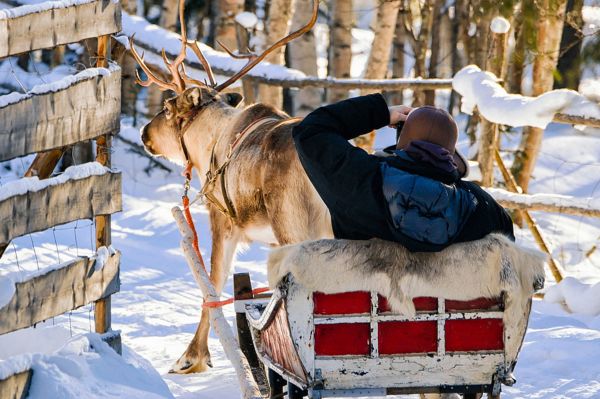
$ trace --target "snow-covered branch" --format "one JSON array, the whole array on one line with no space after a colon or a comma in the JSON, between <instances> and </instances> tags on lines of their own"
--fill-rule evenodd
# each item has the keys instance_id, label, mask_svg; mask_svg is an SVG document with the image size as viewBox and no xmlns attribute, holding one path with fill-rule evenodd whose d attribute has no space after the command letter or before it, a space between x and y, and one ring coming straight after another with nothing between
<instances>
[{"instance_id":1,"label":"snow-covered branch","mask_svg":"<svg viewBox=\"0 0 600 399\"><path fill-rule=\"evenodd\" d=\"M454 76L453 87L462 97L461 111L471 115L476 107L483 117L491 122L511 126L528 126L544 128L555 119L556 113L564 116L557 121L566 121L567 115L570 123L584 124L597 123L600 119L600 107L575 91L566 89L553 90L536 97L529 97L520 95L510 94L497 82L497 78L492 73L481 71L476 65L470 65L465 67Z\"/></svg>"},{"instance_id":2,"label":"snow-covered branch","mask_svg":"<svg viewBox=\"0 0 600 399\"><path fill-rule=\"evenodd\" d=\"M581 215L595 217L600 217L600 199L596 198L579 198L568 196L553 194L519 194L496 188L484 188L491 196L503 206L512 209L519 209L531 211L542 211L553 212L571 215Z\"/></svg>"},{"instance_id":3,"label":"snow-covered branch","mask_svg":"<svg viewBox=\"0 0 600 399\"><path fill-rule=\"evenodd\" d=\"M452 85L452 79L383 79L377 80L357 79L320 78L306 75L302 71L262 62L247 74L246 78L254 82L291 88L316 87L348 89L384 89L389 90L410 89L450 89ZM123 31L128 38L135 34L134 41L137 50L145 53L145 62L161 70L167 72L160 55L162 47L171 58L175 58L181 49L180 35L152 24L140 17L133 16L123 13ZM245 65L245 61L232 58L225 52L217 51L203 43L197 43L216 74L227 76L232 76ZM193 53L188 49L186 64L197 71L202 71L203 67L196 59ZM128 39L122 36L116 38L122 45L129 49Z\"/></svg>"}]
</instances>

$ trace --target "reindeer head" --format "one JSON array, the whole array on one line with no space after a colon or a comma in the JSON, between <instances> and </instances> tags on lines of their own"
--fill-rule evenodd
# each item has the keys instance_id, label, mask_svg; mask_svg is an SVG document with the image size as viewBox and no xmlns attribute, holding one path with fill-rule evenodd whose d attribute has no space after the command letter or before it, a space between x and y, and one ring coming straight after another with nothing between
<instances>
[{"instance_id":1,"label":"reindeer head","mask_svg":"<svg viewBox=\"0 0 600 399\"><path fill-rule=\"evenodd\" d=\"M141 129L141 138L146 150L154 156L160 156L178 162L186 162L186 156L181 144L181 137L190 125L198 119L211 120L222 115L221 109L231 107L235 108L242 100L242 96L236 92L226 93L220 93L208 87L192 87L186 89L180 94L165 101L163 110L153 117L151 121Z\"/></svg>"},{"instance_id":2,"label":"reindeer head","mask_svg":"<svg viewBox=\"0 0 600 399\"><path fill-rule=\"evenodd\" d=\"M238 80L264 59L268 54L307 32L313 27L316 22L318 13L318 0L313 0L313 14L310 21L303 27L276 42L259 55L254 54L249 51L244 54L234 53L219 42L229 55L237 59L248 59L247 63L241 70L221 84L217 85L210 65L204 56L196 41L188 41L184 16L184 0L179 0L179 15L181 30L181 51L174 61L169 61L163 48L162 55L163 60L171 76L171 80L167 81L159 78L144 62L143 55L139 56L134 47L133 38L130 38L130 51L148 78L143 81L138 74L136 80L138 84L147 87L154 84L164 91L169 90L175 92L176 96L166 101L163 110L155 116L142 130L142 140L147 151L153 155L162 156L175 161L189 160L183 142L183 136L190 125L195 122L198 117L207 118L216 109L224 107L235 107L242 101L242 96L236 93L222 93L223 90ZM201 82L188 76L185 72L184 62L186 57L187 48L191 49L199 60L208 76L209 82Z\"/></svg>"}]
</instances>

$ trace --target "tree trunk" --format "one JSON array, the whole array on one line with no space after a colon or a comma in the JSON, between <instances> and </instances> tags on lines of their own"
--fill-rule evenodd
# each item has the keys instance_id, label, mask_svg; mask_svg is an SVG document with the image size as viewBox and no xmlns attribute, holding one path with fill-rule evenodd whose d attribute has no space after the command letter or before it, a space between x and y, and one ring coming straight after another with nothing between
<instances>
[{"instance_id":1,"label":"tree trunk","mask_svg":"<svg viewBox=\"0 0 600 399\"><path fill-rule=\"evenodd\" d=\"M135 118L136 105L136 101L139 88L135 81L135 73L137 66L135 60L125 51L121 56L119 61L122 71L121 100L121 112L127 115L134 116ZM137 4L136 0L121 0L122 10L132 15L136 15Z\"/></svg>"},{"instance_id":2,"label":"tree trunk","mask_svg":"<svg viewBox=\"0 0 600 399\"><path fill-rule=\"evenodd\" d=\"M438 65L440 61L441 43L440 37L442 16L446 12L443 10L444 0L436 0L434 5L432 17L431 42L428 72L428 77L433 78L438 77ZM435 105L435 90L429 90L425 92L425 104L430 105Z\"/></svg>"},{"instance_id":3,"label":"tree trunk","mask_svg":"<svg viewBox=\"0 0 600 399\"><path fill-rule=\"evenodd\" d=\"M267 20L265 24L267 31L265 47L267 47L271 45L289 34L290 30L290 24L295 0L271 0ZM282 88L274 86L259 85L259 101L276 107L281 108L283 104L283 93ZM272 64L285 65L284 53L286 48L280 48L267 56L264 60Z\"/></svg>"},{"instance_id":4,"label":"tree trunk","mask_svg":"<svg viewBox=\"0 0 600 399\"><path fill-rule=\"evenodd\" d=\"M402 19L399 14L397 18L395 30L395 35L393 43L392 56L392 78L404 78L405 58L405 32ZM398 90L388 94L388 100L390 104L403 104L404 100L403 95L403 90ZM399 9L398 14L402 12L402 9Z\"/></svg>"},{"instance_id":5,"label":"tree trunk","mask_svg":"<svg viewBox=\"0 0 600 399\"><path fill-rule=\"evenodd\" d=\"M350 78L352 55L352 38L353 16L353 4L352 0L333 0L331 7L330 44L328 71L329 76L340 78ZM346 98L348 94L347 90L339 89L340 90L329 89L327 92L328 102L336 102Z\"/></svg>"},{"instance_id":6,"label":"tree trunk","mask_svg":"<svg viewBox=\"0 0 600 399\"><path fill-rule=\"evenodd\" d=\"M554 73L557 63L563 24L566 0L541 0L537 3L539 10L539 16L537 20L537 48L538 52L535 58L533 66L533 85L532 96L538 96L552 89L554 81ZM535 165L542 140L544 130L537 128L529 128L524 131L520 150L517 152L513 166L513 172L519 185L526 192Z\"/></svg>"},{"instance_id":7,"label":"tree trunk","mask_svg":"<svg viewBox=\"0 0 600 399\"><path fill-rule=\"evenodd\" d=\"M525 49L527 30L524 21L523 9L516 16L514 20L514 32L515 42L514 47L510 56L509 71L507 74L507 88L509 93L520 94L522 93L522 81L525 63Z\"/></svg>"},{"instance_id":8,"label":"tree trunk","mask_svg":"<svg viewBox=\"0 0 600 399\"><path fill-rule=\"evenodd\" d=\"M244 9L244 0L213 0L211 3L213 19L211 26L211 33L209 36L211 40L210 45L216 46L217 41L222 43L230 49L235 49L237 44L235 22L235 16Z\"/></svg>"},{"instance_id":9,"label":"tree trunk","mask_svg":"<svg viewBox=\"0 0 600 399\"><path fill-rule=\"evenodd\" d=\"M583 0L568 0L566 8L567 10L565 18L565 23L562 35L560 47L560 54L557 67L559 77L554 84L554 88L568 88L574 90L578 90L581 76L581 64L582 60L581 53L583 37L582 32L584 23L582 15Z\"/></svg>"},{"instance_id":10,"label":"tree trunk","mask_svg":"<svg viewBox=\"0 0 600 399\"><path fill-rule=\"evenodd\" d=\"M415 60L414 65L414 73L415 77L426 77L426 58L433 18L433 11L434 3L438 0L426 0L419 11L420 25L419 34L414 33L415 26L413 12L409 9L404 13L403 18L406 32L409 37ZM416 90L413 93L413 106L419 106L425 104L425 92Z\"/></svg>"},{"instance_id":11,"label":"tree trunk","mask_svg":"<svg viewBox=\"0 0 600 399\"><path fill-rule=\"evenodd\" d=\"M463 64L460 54L458 50L461 37L460 33L461 23L465 23L462 18L463 14L461 11L461 0L455 2L454 9L454 14L451 23L451 33L450 31L451 41L450 39L452 53L451 58L451 76L454 76L459 71ZM452 114L454 113L456 105L458 102L458 95L455 91L451 91L451 93L448 107L448 111Z\"/></svg>"},{"instance_id":12,"label":"tree trunk","mask_svg":"<svg viewBox=\"0 0 600 399\"><path fill-rule=\"evenodd\" d=\"M163 0L161 13L159 21L159 26L173 32L177 32L178 18L178 0Z\"/></svg>"},{"instance_id":13,"label":"tree trunk","mask_svg":"<svg viewBox=\"0 0 600 399\"><path fill-rule=\"evenodd\" d=\"M303 72L310 76L318 76L317 59L315 37L313 30L311 30L288 44L288 54L290 66ZM293 104L293 114L296 116L304 116L320 106L322 102L323 93L323 89L310 87L298 90L294 93ZM301 1L296 1L291 30L294 31L302 27L311 18L312 10Z\"/></svg>"},{"instance_id":14,"label":"tree trunk","mask_svg":"<svg viewBox=\"0 0 600 399\"><path fill-rule=\"evenodd\" d=\"M393 38L396 27L396 23L401 2L399 0L391 1L381 2L378 8L374 39L371 48L364 78L369 79L384 79L387 75ZM375 139L375 131L355 139L356 145L364 149L368 152L372 152ZM361 90L362 95L369 94L377 90Z\"/></svg>"}]
</instances>

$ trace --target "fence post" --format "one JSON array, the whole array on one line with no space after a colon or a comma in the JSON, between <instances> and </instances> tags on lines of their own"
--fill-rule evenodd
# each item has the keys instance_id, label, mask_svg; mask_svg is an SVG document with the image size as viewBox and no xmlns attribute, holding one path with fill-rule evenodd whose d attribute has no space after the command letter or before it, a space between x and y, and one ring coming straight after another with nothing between
<instances>
[{"instance_id":1,"label":"fence post","mask_svg":"<svg viewBox=\"0 0 600 399\"><path fill-rule=\"evenodd\" d=\"M479 139L479 144L478 158L481 174L481 182L484 187L491 187L493 184L494 151L498 143L498 125L481 118L481 133ZM486 70L500 78L504 67L507 41L507 34L510 28L510 23L505 19L501 17L495 17L490 25L492 38L489 53L486 62Z\"/></svg>"},{"instance_id":2,"label":"fence post","mask_svg":"<svg viewBox=\"0 0 600 399\"><path fill-rule=\"evenodd\" d=\"M111 296L95 301L95 309L94 313L95 319L95 332L102 334L108 332L111 326ZM111 215L102 215L95 218L96 234L96 249L103 246L108 247L111 243ZM110 134L99 136L96 140L96 161L107 167L111 166L110 152L111 140ZM108 67L109 47L109 34L98 38L96 67Z\"/></svg>"}]
</instances>

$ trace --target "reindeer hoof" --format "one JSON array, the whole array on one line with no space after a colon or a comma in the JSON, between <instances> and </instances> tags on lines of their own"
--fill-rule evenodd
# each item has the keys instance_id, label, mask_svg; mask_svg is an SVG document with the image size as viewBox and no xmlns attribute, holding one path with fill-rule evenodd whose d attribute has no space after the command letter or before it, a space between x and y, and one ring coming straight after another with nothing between
<instances>
[{"instance_id":1,"label":"reindeer hoof","mask_svg":"<svg viewBox=\"0 0 600 399\"><path fill-rule=\"evenodd\" d=\"M169 371L169 373L180 374L200 373L206 371L209 367L212 368L213 366L209 353L205 356L201 356L191 357L184 353L180 359L176 362Z\"/></svg>"}]
</instances>

